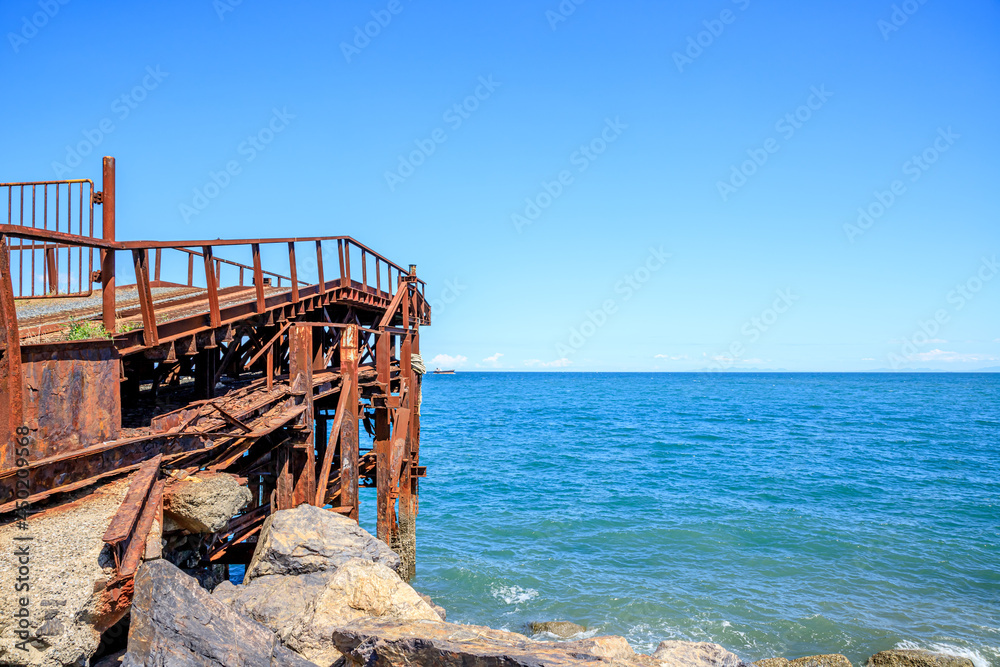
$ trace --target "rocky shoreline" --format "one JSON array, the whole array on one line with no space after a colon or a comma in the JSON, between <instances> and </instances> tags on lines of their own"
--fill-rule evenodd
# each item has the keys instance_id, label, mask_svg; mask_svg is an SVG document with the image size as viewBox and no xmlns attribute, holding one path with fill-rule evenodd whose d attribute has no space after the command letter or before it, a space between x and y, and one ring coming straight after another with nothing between
<instances>
[{"instance_id":1,"label":"rocky shoreline","mask_svg":"<svg viewBox=\"0 0 1000 667\"><path fill-rule=\"evenodd\" d=\"M166 560L146 561L137 575L127 653L102 661L99 667L159 667L235 665L342 666L435 665L471 667L520 667L596 665L627 667L749 667L739 656L714 643L663 641L652 655L636 654L625 639L614 635L567 641L537 641L517 633L446 622L445 611L414 590L399 576L400 560L396 554L349 519L309 505L275 513L266 523L241 586L224 581L211 592ZM868 660L868 667L974 667L969 659L911 650L880 652ZM852 667L843 655L821 655L795 659L773 658L754 663L755 667ZM533 624L532 632L572 637L584 628L562 621Z\"/></svg>"},{"instance_id":2,"label":"rocky shoreline","mask_svg":"<svg viewBox=\"0 0 1000 667\"><path fill-rule=\"evenodd\" d=\"M99 519L119 503L125 485L108 485L101 498L50 516L36 530L49 531L54 553L46 555L54 588L47 592L45 621L33 627L32 652L27 656L0 646L0 665L38 665L44 667L216 667L223 666L360 667L397 665L475 667L609 666L626 667L750 667L750 663L719 645L705 642L663 641L651 655L637 654L622 636L579 638L587 629L567 621L537 622L524 629L545 642L519 633L448 622L445 610L407 584L401 557L346 516L310 505L276 512L265 521L242 583L234 585L219 571L185 568L185 548L197 552L196 536L208 534L245 502L243 489L231 479L207 478L201 485L172 493L164 520L171 538L147 546L144 561L136 573L130 611L115 612L102 587L107 555L96 546L107 521ZM865 667L975 667L969 659L915 650L893 650L872 655ZM845 656L837 654L787 659L781 656L752 663L753 667L853 667ZM127 642L110 655L105 643L113 630L127 626ZM183 532L170 531L179 520L185 524ZM51 535L73 536L60 542ZM0 628L9 636L10 626Z\"/></svg>"}]
</instances>

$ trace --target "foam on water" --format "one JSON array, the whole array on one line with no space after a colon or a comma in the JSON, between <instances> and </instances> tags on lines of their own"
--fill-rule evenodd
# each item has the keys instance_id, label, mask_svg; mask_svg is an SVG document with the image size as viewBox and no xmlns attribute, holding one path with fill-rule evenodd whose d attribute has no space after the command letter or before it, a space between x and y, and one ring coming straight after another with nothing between
<instances>
[{"instance_id":1,"label":"foam on water","mask_svg":"<svg viewBox=\"0 0 1000 667\"><path fill-rule=\"evenodd\" d=\"M942 642L933 642L923 645L908 640L904 640L897 643L895 648L900 649L922 649L945 654L966 658L972 661L976 667L990 667L991 661L984 656L981 652L975 649ZM992 650L993 656L1000 656L1000 651L995 646Z\"/></svg>"},{"instance_id":2,"label":"foam on water","mask_svg":"<svg viewBox=\"0 0 1000 667\"><path fill-rule=\"evenodd\" d=\"M493 597L509 605L516 605L533 599L538 596L538 591L531 589L525 589L518 586L505 586L495 585L490 589Z\"/></svg>"}]
</instances>

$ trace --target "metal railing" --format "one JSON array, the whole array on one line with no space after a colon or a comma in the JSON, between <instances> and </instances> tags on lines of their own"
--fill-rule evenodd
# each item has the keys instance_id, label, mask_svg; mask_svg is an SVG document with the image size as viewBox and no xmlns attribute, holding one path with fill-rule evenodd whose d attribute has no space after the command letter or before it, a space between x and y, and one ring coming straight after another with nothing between
<instances>
[{"instance_id":1,"label":"metal railing","mask_svg":"<svg viewBox=\"0 0 1000 667\"><path fill-rule=\"evenodd\" d=\"M8 211L5 221L7 225L47 231L61 232L85 238L93 238L95 191L91 179L78 180L0 183L0 200L6 200ZM19 299L91 295L93 288L94 257L92 248L35 240L25 244L23 238L19 244L9 244L12 282L15 297Z\"/></svg>"},{"instance_id":2,"label":"metal railing","mask_svg":"<svg viewBox=\"0 0 1000 667\"><path fill-rule=\"evenodd\" d=\"M10 282L16 299L91 295L94 281L102 282L102 323L107 331L116 332L116 255L130 250L146 345L157 345L157 312L151 289L163 286L185 286L195 288L196 275L206 283L199 298L207 298L209 327L221 326L220 290L254 287L255 311L262 314L267 309L267 288L287 286L291 303L298 303L303 296L322 296L332 289L342 289L341 299L384 307L397 300L403 283L413 283L413 311L418 318L429 321L430 310L425 297L426 284L414 276L415 266L406 269L348 236L164 241L116 241L115 236L115 159L104 158L104 192L95 192L91 180L0 184L7 189L8 211L7 221L0 221L0 237L5 239L11 252ZM287 245L289 276L262 269L261 246ZM163 250L171 250L187 255L187 280L165 281L163 274ZM217 249L249 245L250 264L214 256ZM332 281L324 273L324 249L332 251L335 243L339 273ZM299 279L300 264L295 251L306 244L309 274L315 269L316 282ZM94 235L94 203L102 206L102 235ZM238 270L239 278L227 285L223 278L223 266ZM62 207L75 191L77 205L66 204L66 214L62 216ZM94 271L94 251L100 252L100 271ZM47 289L36 289L36 282L43 282ZM196 272L195 265L201 263L203 268ZM315 261L309 249L315 247ZM36 268L42 271L37 281Z\"/></svg>"}]
</instances>

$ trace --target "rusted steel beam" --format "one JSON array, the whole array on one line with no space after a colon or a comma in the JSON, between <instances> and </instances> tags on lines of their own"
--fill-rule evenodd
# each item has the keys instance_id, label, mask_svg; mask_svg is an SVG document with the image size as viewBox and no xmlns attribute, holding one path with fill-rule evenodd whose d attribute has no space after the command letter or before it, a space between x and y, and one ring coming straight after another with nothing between
<instances>
[{"instance_id":1,"label":"rusted steel beam","mask_svg":"<svg viewBox=\"0 0 1000 667\"><path fill-rule=\"evenodd\" d=\"M321 465L317 483L317 491L314 504L320 506L324 505L331 474L332 463L342 430L345 414L348 410L348 402L354 393L353 380L350 374L344 374L341 386L341 391L337 406L329 440L326 447ZM345 472L347 477L356 476L356 466L349 461L345 461L345 452L341 446L341 470Z\"/></svg>"},{"instance_id":2,"label":"rusted steel beam","mask_svg":"<svg viewBox=\"0 0 1000 667\"><path fill-rule=\"evenodd\" d=\"M157 477L163 457L159 454L141 465L138 472L134 475L122 504L112 519L102 539L107 544L116 545L129 537L138 520L150 489Z\"/></svg>"},{"instance_id":3,"label":"rusted steel beam","mask_svg":"<svg viewBox=\"0 0 1000 667\"><path fill-rule=\"evenodd\" d=\"M220 327L221 323L218 294L218 286L216 276L213 265L213 251L211 246L204 246L203 251L209 307L210 322L209 326L212 328Z\"/></svg>"},{"instance_id":4,"label":"rusted steel beam","mask_svg":"<svg viewBox=\"0 0 1000 667\"><path fill-rule=\"evenodd\" d=\"M407 453L408 445L410 408L397 408L395 412L392 429L391 439L392 443L389 467L389 484L390 494L396 493L399 488L402 464Z\"/></svg>"},{"instance_id":5,"label":"rusted steel beam","mask_svg":"<svg viewBox=\"0 0 1000 667\"><path fill-rule=\"evenodd\" d=\"M326 293L326 285L324 275L323 257L322 248L322 241L316 241L317 265L318 277L319 293L322 295Z\"/></svg>"},{"instance_id":6,"label":"rusted steel beam","mask_svg":"<svg viewBox=\"0 0 1000 667\"><path fill-rule=\"evenodd\" d=\"M292 241L288 243L289 260L292 295L292 302L299 302L299 282L297 276L297 267L295 251L295 245Z\"/></svg>"},{"instance_id":7,"label":"rusted steel beam","mask_svg":"<svg viewBox=\"0 0 1000 667\"><path fill-rule=\"evenodd\" d=\"M273 349L273 344L278 341L291 326L291 322L286 322L272 338L268 342L264 344L256 354L247 361L246 366L249 367L253 365L263 354Z\"/></svg>"},{"instance_id":8,"label":"rusted steel beam","mask_svg":"<svg viewBox=\"0 0 1000 667\"><path fill-rule=\"evenodd\" d=\"M290 464L293 477L292 503L293 507L303 503L312 503L316 495L314 431L313 376L312 349L312 327L293 326L289 333L289 378L291 385L292 401L305 407L300 427L289 451ZM296 396L299 386L304 388L303 396Z\"/></svg>"},{"instance_id":9,"label":"rusted steel beam","mask_svg":"<svg viewBox=\"0 0 1000 667\"><path fill-rule=\"evenodd\" d=\"M158 344L158 335L152 295L149 280L148 251L142 250L134 250L133 255L136 279L136 284L142 317L144 342L148 346L154 346Z\"/></svg>"},{"instance_id":10,"label":"rusted steel beam","mask_svg":"<svg viewBox=\"0 0 1000 667\"><path fill-rule=\"evenodd\" d=\"M213 402L208 405L220 414L226 422L246 433L250 433L254 430L229 413L216 403Z\"/></svg>"},{"instance_id":11,"label":"rusted steel beam","mask_svg":"<svg viewBox=\"0 0 1000 667\"><path fill-rule=\"evenodd\" d=\"M376 521L377 537L388 544L392 521L390 501L391 490L390 449L391 428L389 403L390 395L390 360L391 334L383 332L378 335L376 343L376 355L377 383L382 396L372 397L375 404L375 431L374 450L376 458Z\"/></svg>"},{"instance_id":12,"label":"rusted steel beam","mask_svg":"<svg viewBox=\"0 0 1000 667\"><path fill-rule=\"evenodd\" d=\"M408 292L408 284L402 283L397 286L397 291L390 304L385 311L378 326L381 328L390 325L397 311L404 300Z\"/></svg>"},{"instance_id":13,"label":"rusted steel beam","mask_svg":"<svg viewBox=\"0 0 1000 667\"><path fill-rule=\"evenodd\" d=\"M116 182L115 159L111 157L104 157L103 164L102 209L103 216L102 237L105 242L115 243L116 209ZM115 314L116 302L115 275L116 271L114 250L102 250L101 256L102 308L102 320L106 331L112 332L116 330Z\"/></svg>"},{"instance_id":14,"label":"rusted steel beam","mask_svg":"<svg viewBox=\"0 0 1000 667\"><path fill-rule=\"evenodd\" d=\"M30 463L28 470L28 479L31 488L44 490L27 498L28 502L36 503L54 494L78 489L110 476L124 473L136 469L144 462L162 452L165 462L177 456L194 451L213 447L209 440L200 434L195 435L185 434L181 435L146 437L105 443L66 455L58 455ZM0 475L0 514L13 510L17 478L16 471L6 471Z\"/></svg>"},{"instance_id":15,"label":"rusted steel beam","mask_svg":"<svg viewBox=\"0 0 1000 667\"><path fill-rule=\"evenodd\" d=\"M130 538L118 573L120 577L131 577L135 572L145 551L147 537L154 521L159 516L165 482L158 479L153 485L134 530Z\"/></svg>"},{"instance_id":16,"label":"rusted steel beam","mask_svg":"<svg viewBox=\"0 0 1000 667\"><path fill-rule=\"evenodd\" d=\"M18 428L24 426L23 415L23 389L20 342L6 237L0 235L0 344L2 348L0 352L0 435L3 439L0 445L0 466L4 469L13 468L15 461L15 436ZM7 499L0 495L0 501Z\"/></svg>"},{"instance_id":17,"label":"rusted steel beam","mask_svg":"<svg viewBox=\"0 0 1000 667\"><path fill-rule=\"evenodd\" d=\"M349 517L355 521L359 521L359 496L358 491L359 469L359 460L358 405L359 401L358 382L358 332L356 326L352 325L344 329L340 344L340 368L343 380L345 398L343 402L344 408L341 412L338 406L337 417L342 419L339 434L339 444L341 455L341 474L340 506L348 506L352 508Z\"/></svg>"}]
</instances>

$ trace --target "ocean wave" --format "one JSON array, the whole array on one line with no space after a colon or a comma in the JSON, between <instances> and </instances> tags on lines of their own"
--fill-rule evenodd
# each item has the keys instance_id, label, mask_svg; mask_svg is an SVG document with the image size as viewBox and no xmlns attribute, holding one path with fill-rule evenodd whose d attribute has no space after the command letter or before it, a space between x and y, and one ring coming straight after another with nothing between
<instances>
[{"instance_id":1,"label":"ocean wave","mask_svg":"<svg viewBox=\"0 0 1000 667\"><path fill-rule=\"evenodd\" d=\"M494 585L489 589L494 598L508 604L516 605L537 598L539 594L538 591L530 588L523 588L515 585L505 586Z\"/></svg>"},{"instance_id":2,"label":"ocean wave","mask_svg":"<svg viewBox=\"0 0 1000 667\"><path fill-rule=\"evenodd\" d=\"M922 649L945 654L966 658L972 661L976 667L991 667L991 660L984 656L980 651L970 648L942 642L930 642L925 645L921 645L913 641L906 640L898 642L895 646L896 649ZM994 651L1000 653L995 649Z\"/></svg>"}]
</instances>

